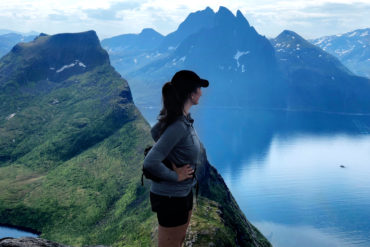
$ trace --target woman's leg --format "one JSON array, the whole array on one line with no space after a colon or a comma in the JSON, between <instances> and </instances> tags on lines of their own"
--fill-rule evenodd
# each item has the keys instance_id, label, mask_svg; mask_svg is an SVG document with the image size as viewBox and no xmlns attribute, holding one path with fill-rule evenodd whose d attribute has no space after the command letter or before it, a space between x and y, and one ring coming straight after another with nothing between
<instances>
[{"instance_id":1,"label":"woman's leg","mask_svg":"<svg viewBox=\"0 0 370 247\"><path fill-rule=\"evenodd\" d=\"M158 225L158 247L181 247L185 239L186 233L190 220L192 212L192 210L190 210L188 214L188 219L187 223L184 224L179 226L173 227L164 227L160 225Z\"/></svg>"},{"instance_id":2,"label":"woman's leg","mask_svg":"<svg viewBox=\"0 0 370 247\"><path fill-rule=\"evenodd\" d=\"M188 216L188 220L186 224L185 224L183 236L180 244L180 247L182 247L186 236L187 228L188 230L188 225L189 225L192 213L192 210L190 210Z\"/></svg>"}]
</instances>

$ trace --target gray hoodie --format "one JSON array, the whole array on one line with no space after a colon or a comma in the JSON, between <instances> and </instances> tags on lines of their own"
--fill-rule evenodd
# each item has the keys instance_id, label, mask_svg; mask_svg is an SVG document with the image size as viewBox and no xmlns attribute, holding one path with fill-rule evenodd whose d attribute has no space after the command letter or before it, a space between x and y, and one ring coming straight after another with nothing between
<instances>
[{"instance_id":1,"label":"gray hoodie","mask_svg":"<svg viewBox=\"0 0 370 247\"><path fill-rule=\"evenodd\" d=\"M189 163L194 170L196 165L200 165L201 153L201 143L197 134L193 126L193 121L189 112L187 116L183 115L179 117L175 122L168 126L161 136L159 136L160 130L160 123L159 121L152 127L151 132L153 138L156 142L145 158L143 166L156 176L163 179L163 181L159 182L152 181L151 188L151 192L161 195L182 197L188 195L193 186L196 184L196 180L191 178L179 182L177 173L167 168L162 162L166 158L171 161L179 167L180 167Z\"/></svg>"}]
</instances>

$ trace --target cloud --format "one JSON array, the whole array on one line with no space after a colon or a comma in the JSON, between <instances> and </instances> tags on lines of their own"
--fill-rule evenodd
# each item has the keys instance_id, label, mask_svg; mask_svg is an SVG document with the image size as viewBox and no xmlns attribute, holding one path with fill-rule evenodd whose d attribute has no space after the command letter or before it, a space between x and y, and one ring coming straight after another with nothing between
<instances>
[{"instance_id":1,"label":"cloud","mask_svg":"<svg viewBox=\"0 0 370 247\"><path fill-rule=\"evenodd\" d=\"M96 30L100 37L107 37L127 33L138 33L144 28L148 27L153 28L163 34L167 34L176 30L180 23L192 12L205 9L208 5L216 12L221 5L228 8L235 14L239 8L251 24L260 34L272 37L285 29L290 29L302 35L306 38L313 38L324 35L347 32L351 30L368 26L370 22L370 3L366 0L296 0L292 1L284 0L227 0L178 0L174 1L160 0L70 0L35 0L31 1L19 0L11 1L0 1L0 27L25 32L32 30L49 33L84 31L92 29Z\"/></svg>"},{"instance_id":2,"label":"cloud","mask_svg":"<svg viewBox=\"0 0 370 247\"><path fill-rule=\"evenodd\" d=\"M322 36L343 33L356 29L368 27L370 20L368 13L370 13L370 3L363 2L339 1L300 1L290 4L284 0L271 5L255 6L255 8L242 8L242 11L253 26L261 33L271 37L276 37L282 30L287 29L295 31L306 38L314 38Z\"/></svg>"},{"instance_id":3,"label":"cloud","mask_svg":"<svg viewBox=\"0 0 370 247\"><path fill-rule=\"evenodd\" d=\"M90 19L91 18L101 20L121 20L122 18L116 14L123 10L128 10L139 9L141 5L140 3L136 2L119 2L113 4L107 9L90 9L84 10L84 11Z\"/></svg>"},{"instance_id":4,"label":"cloud","mask_svg":"<svg viewBox=\"0 0 370 247\"><path fill-rule=\"evenodd\" d=\"M68 20L68 16L61 14L50 14L48 15L48 19L50 19L52 21L64 21Z\"/></svg>"}]
</instances>

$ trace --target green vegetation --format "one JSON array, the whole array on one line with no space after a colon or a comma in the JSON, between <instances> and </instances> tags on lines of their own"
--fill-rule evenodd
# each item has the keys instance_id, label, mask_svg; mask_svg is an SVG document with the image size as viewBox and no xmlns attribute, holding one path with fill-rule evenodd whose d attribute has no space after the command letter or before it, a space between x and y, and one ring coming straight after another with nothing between
<instances>
[{"instance_id":1,"label":"green vegetation","mask_svg":"<svg viewBox=\"0 0 370 247\"><path fill-rule=\"evenodd\" d=\"M145 180L145 186L141 186L141 173L144 147L153 143L150 133L150 127L133 103L127 82L105 61L84 71L77 71L66 77L61 77L57 80L42 79L17 81L15 74L22 74L19 68L30 69L35 60L39 66L43 55L30 43L0 59L0 223L31 228L42 233L40 237L64 244L78 246L100 244L116 246L155 246L157 220L156 216L151 210L149 198L149 181ZM224 201L230 194L222 180L205 161L205 169L211 172L204 177L198 209L193 214L190 236L198 236L193 246L208 246L209 241L219 246L236 246L236 238L241 246L247 246L252 235L262 237L256 229L252 229L234 200ZM35 40L34 45L48 45L48 39L54 36L46 36ZM56 46L55 54L70 54L66 51L60 52ZM38 78L44 78L45 74L34 71ZM247 234L248 241L243 240L240 234ZM258 246L270 246L266 243ZM105 54L100 49L98 54Z\"/></svg>"}]
</instances>

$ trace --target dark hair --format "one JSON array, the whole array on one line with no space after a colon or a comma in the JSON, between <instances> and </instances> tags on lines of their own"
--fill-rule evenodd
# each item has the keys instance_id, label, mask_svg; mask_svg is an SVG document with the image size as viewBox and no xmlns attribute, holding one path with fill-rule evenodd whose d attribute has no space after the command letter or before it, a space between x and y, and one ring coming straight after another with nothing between
<instances>
[{"instance_id":1,"label":"dark hair","mask_svg":"<svg viewBox=\"0 0 370 247\"><path fill-rule=\"evenodd\" d=\"M191 87L181 88L177 88L170 82L166 82L162 88L162 108L157 119L161 122L160 136L168 126L175 122L178 117L183 115L184 107L186 100L190 97L191 93L195 92L201 86L195 85Z\"/></svg>"}]
</instances>

